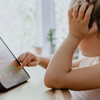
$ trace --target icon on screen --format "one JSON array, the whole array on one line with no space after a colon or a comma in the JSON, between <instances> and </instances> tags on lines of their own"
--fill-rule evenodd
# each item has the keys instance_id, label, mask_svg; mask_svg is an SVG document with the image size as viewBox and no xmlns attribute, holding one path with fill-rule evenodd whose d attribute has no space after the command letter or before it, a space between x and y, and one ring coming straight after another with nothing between
<instances>
[{"instance_id":1,"label":"icon on screen","mask_svg":"<svg viewBox=\"0 0 100 100\"><path fill-rule=\"evenodd\" d=\"M4 59L2 60L0 60L0 63L3 63L7 61Z\"/></svg>"},{"instance_id":2,"label":"icon on screen","mask_svg":"<svg viewBox=\"0 0 100 100\"><path fill-rule=\"evenodd\" d=\"M13 72L16 74L16 71Z\"/></svg>"},{"instance_id":3,"label":"icon on screen","mask_svg":"<svg viewBox=\"0 0 100 100\"><path fill-rule=\"evenodd\" d=\"M17 70L18 73L21 73L19 72L21 71Z\"/></svg>"},{"instance_id":4,"label":"icon on screen","mask_svg":"<svg viewBox=\"0 0 100 100\"><path fill-rule=\"evenodd\" d=\"M12 75L11 71L10 74L11 75Z\"/></svg>"},{"instance_id":5,"label":"icon on screen","mask_svg":"<svg viewBox=\"0 0 100 100\"><path fill-rule=\"evenodd\" d=\"M6 77L8 76L4 73L4 74Z\"/></svg>"},{"instance_id":6,"label":"icon on screen","mask_svg":"<svg viewBox=\"0 0 100 100\"><path fill-rule=\"evenodd\" d=\"M5 58L6 62L8 62L8 60L9 59Z\"/></svg>"},{"instance_id":7,"label":"icon on screen","mask_svg":"<svg viewBox=\"0 0 100 100\"><path fill-rule=\"evenodd\" d=\"M3 61L4 60L1 60L1 64Z\"/></svg>"}]
</instances>

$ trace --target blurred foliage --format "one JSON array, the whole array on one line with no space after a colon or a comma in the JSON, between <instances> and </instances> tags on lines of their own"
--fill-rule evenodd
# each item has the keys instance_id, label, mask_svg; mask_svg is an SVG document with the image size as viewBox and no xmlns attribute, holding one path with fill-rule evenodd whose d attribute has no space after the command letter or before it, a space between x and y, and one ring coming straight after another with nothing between
<instances>
[{"instance_id":1,"label":"blurred foliage","mask_svg":"<svg viewBox=\"0 0 100 100\"><path fill-rule=\"evenodd\" d=\"M71 0L54 0L55 2L55 14L56 28L56 37L58 38L56 42L56 44L57 48L58 48L67 36L68 34L68 15L67 15L69 7L70 1Z\"/></svg>"},{"instance_id":2,"label":"blurred foliage","mask_svg":"<svg viewBox=\"0 0 100 100\"><path fill-rule=\"evenodd\" d=\"M0 13L0 35L4 40L15 55L15 53L18 54L31 50L32 45L35 43L36 39L36 31L37 27L36 22L36 0L0 0L0 10L1 8Z\"/></svg>"},{"instance_id":3,"label":"blurred foliage","mask_svg":"<svg viewBox=\"0 0 100 100\"><path fill-rule=\"evenodd\" d=\"M53 43L54 40L58 38L55 38L55 29L50 29L48 34L47 39L50 43Z\"/></svg>"},{"instance_id":4,"label":"blurred foliage","mask_svg":"<svg viewBox=\"0 0 100 100\"><path fill-rule=\"evenodd\" d=\"M55 50L57 50L62 43L66 38L69 32L68 25L68 15L69 5L71 1L69 0L54 0L55 2L55 14L56 28L56 32L55 30L56 34L56 38L57 37ZM75 52L75 53L79 53L79 49L77 48Z\"/></svg>"},{"instance_id":5,"label":"blurred foliage","mask_svg":"<svg viewBox=\"0 0 100 100\"><path fill-rule=\"evenodd\" d=\"M28 40L27 39L28 37L30 40L31 47L35 45L36 41L36 37L37 29L36 25L37 27L36 20L36 0L21 0L20 7L20 12L21 16L22 26L24 27L24 31L23 35L24 39Z\"/></svg>"}]
</instances>

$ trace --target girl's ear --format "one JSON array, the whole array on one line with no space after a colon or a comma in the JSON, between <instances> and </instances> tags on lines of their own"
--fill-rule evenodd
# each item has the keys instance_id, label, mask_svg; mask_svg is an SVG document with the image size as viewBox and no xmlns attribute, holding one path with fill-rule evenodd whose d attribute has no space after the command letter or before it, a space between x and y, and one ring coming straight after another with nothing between
<instances>
[{"instance_id":1,"label":"girl's ear","mask_svg":"<svg viewBox=\"0 0 100 100\"><path fill-rule=\"evenodd\" d=\"M89 34L91 34L91 35L97 32L98 31L98 27L96 22L97 21L93 22L91 29L89 30Z\"/></svg>"}]
</instances>

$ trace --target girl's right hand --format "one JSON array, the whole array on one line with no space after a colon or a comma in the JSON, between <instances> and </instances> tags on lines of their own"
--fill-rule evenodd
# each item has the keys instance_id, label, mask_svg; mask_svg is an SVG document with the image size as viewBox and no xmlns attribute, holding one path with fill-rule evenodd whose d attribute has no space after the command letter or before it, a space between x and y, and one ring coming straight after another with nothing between
<instances>
[{"instance_id":1,"label":"girl's right hand","mask_svg":"<svg viewBox=\"0 0 100 100\"><path fill-rule=\"evenodd\" d=\"M37 56L29 52L27 52L22 54L18 57L18 61L22 63L22 65L18 68L22 69L26 66L30 67L33 66L37 66L39 64L40 60L41 59Z\"/></svg>"}]
</instances>

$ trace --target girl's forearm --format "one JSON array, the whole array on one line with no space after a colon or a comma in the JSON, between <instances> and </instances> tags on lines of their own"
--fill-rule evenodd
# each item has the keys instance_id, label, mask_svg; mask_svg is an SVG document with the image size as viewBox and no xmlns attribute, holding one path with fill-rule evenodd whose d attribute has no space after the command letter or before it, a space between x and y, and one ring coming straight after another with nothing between
<instances>
[{"instance_id":1,"label":"girl's forearm","mask_svg":"<svg viewBox=\"0 0 100 100\"><path fill-rule=\"evenodd\" d=\"M39 57L40 60L39 65L45 69L47 69L47 67L50 61L50 58L43 57Z\"/></svg>"},{"instance_id":2,"label":"girl's forearm","mask_svg":"<svg viewBox=\"0 0 100 100\"><path fill-rule=\"evenodd\" d=\"M58 76L65 74L63 73L67 73L71 70L72 66L72 58L75 51L80 41L79 39L73 36L69 35L68 36L60 47L54 55L50 63L49 63L46 75L47 77L49 72L50 75L48 76L55 77L53 76L57 77L55 76L60 77Z\"/></svg>"}]
</instances>

